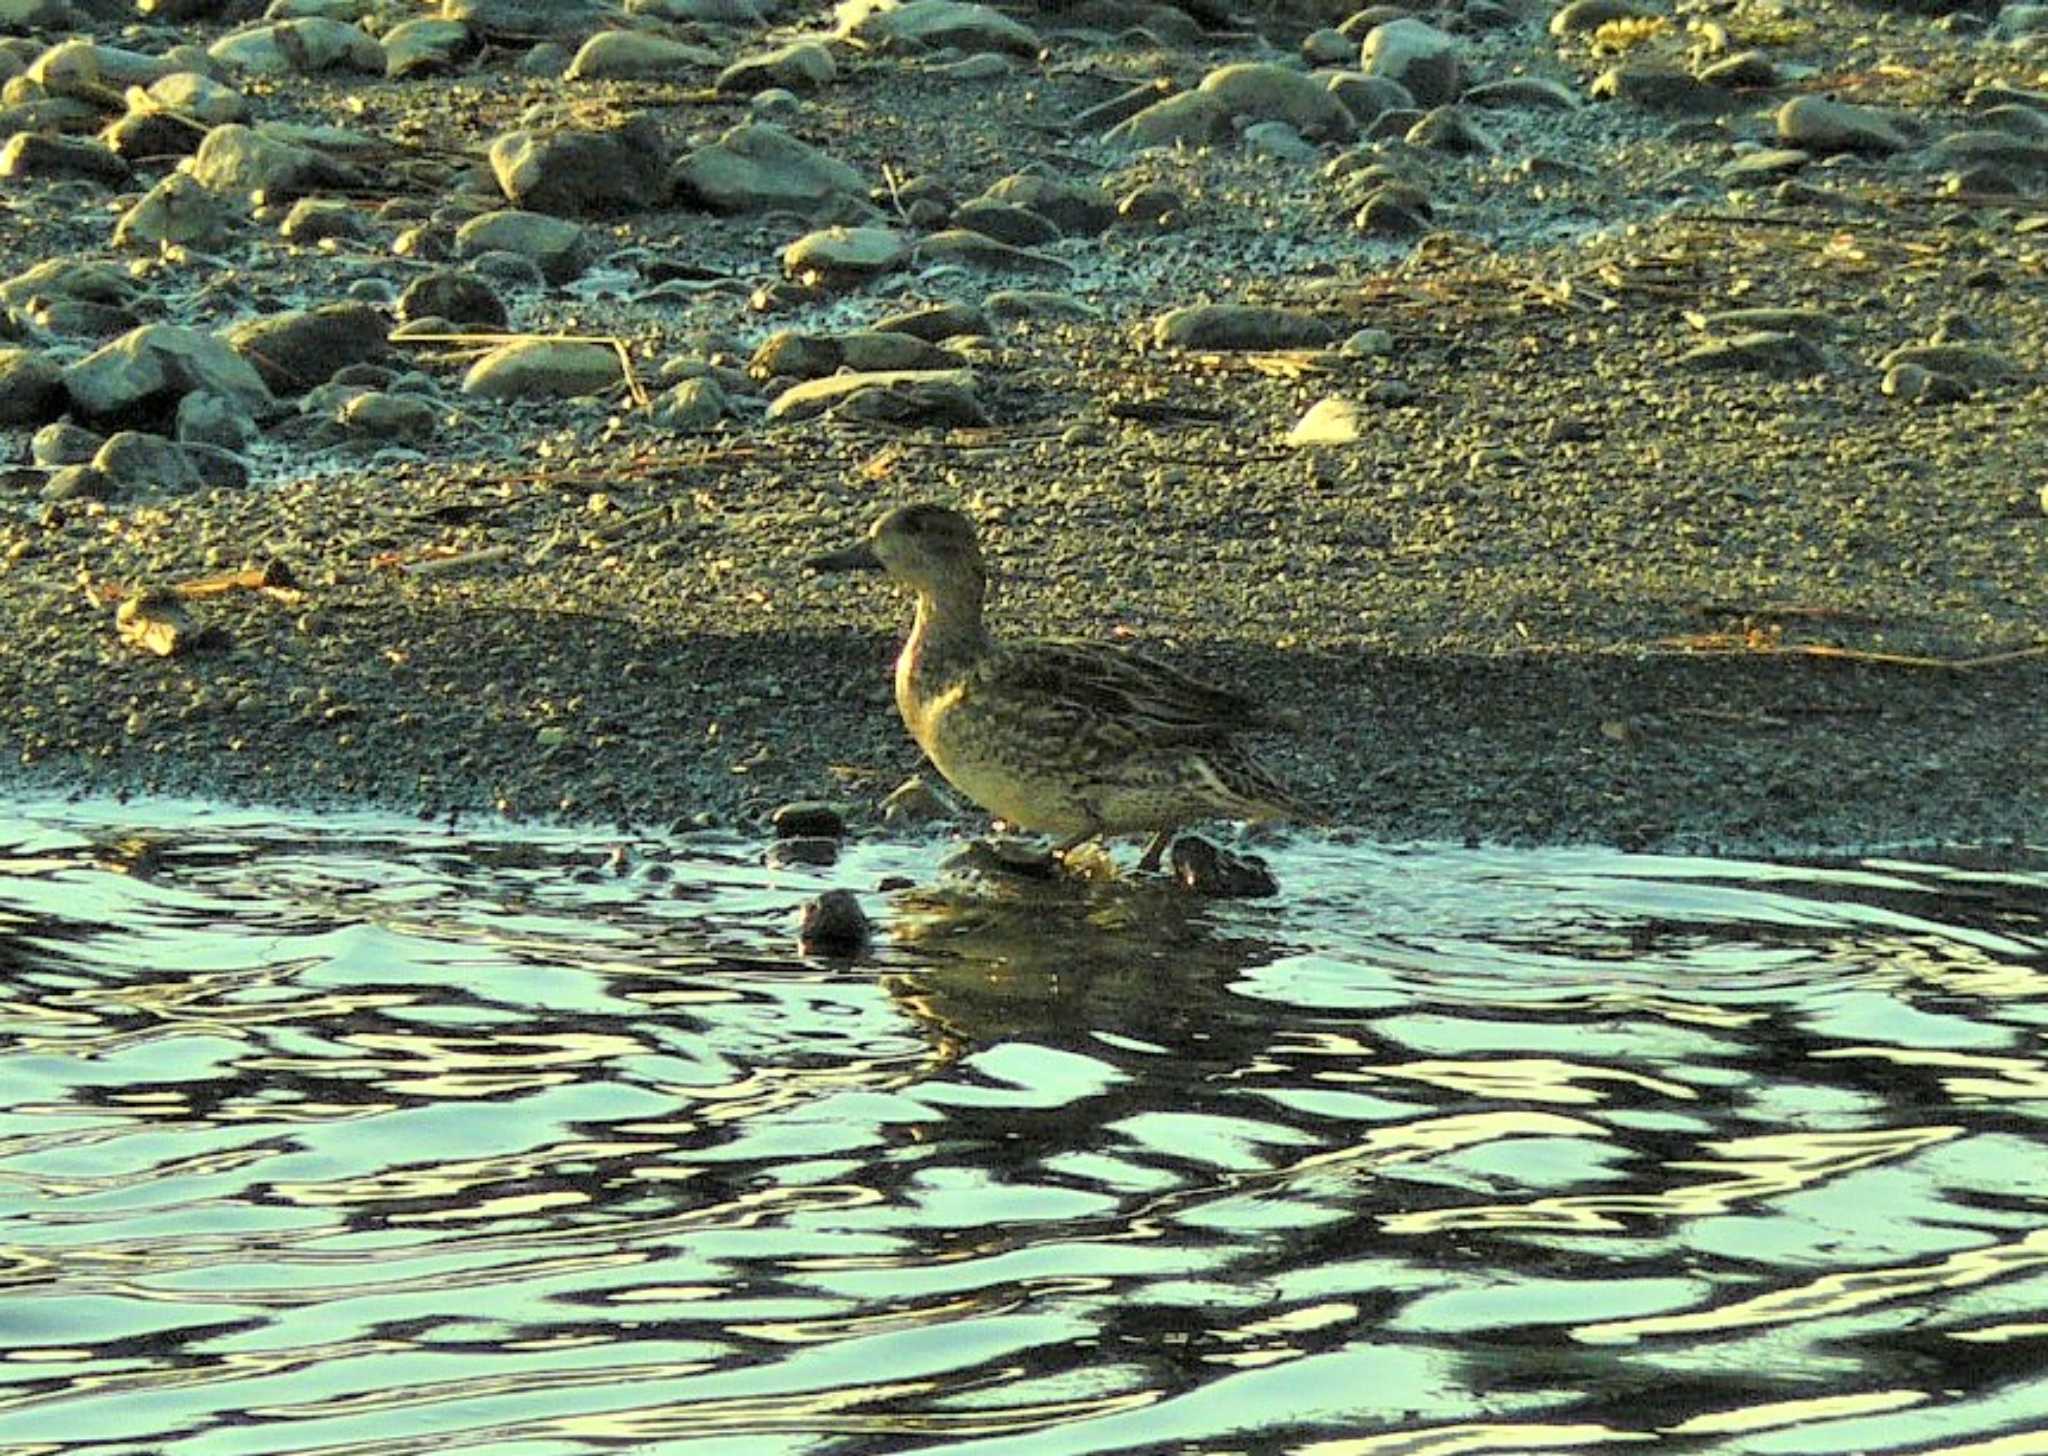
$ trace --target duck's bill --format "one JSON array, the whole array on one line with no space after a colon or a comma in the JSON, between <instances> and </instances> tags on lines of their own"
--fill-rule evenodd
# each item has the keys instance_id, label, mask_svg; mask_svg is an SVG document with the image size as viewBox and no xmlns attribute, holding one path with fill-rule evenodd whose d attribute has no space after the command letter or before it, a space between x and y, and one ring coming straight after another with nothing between
<instances>
[{"instance_id":1,"label":"duck's bill","mask_svg":"<svg viewBox=\"0 0 2048 1456\"><path fill-rule=\"evenodd\" d=\"M878 571L883 569L882 563L866 541L840 551L811 558L804 564L813 571Z\"/></svg>"}]
</instances>

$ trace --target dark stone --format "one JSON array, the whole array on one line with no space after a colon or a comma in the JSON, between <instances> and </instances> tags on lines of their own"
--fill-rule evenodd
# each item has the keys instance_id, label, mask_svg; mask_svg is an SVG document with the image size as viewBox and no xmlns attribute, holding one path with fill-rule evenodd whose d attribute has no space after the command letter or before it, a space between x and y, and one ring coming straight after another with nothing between
<instances>
[{"instance_id":1,"label":"dark stone","mask_svg":"<svg viewBox=\"0 0 2048 1456\"><path fill-rule=\"evenodd\" d=\"M1279 887L1266 862L1258 856L1229 854L1197 836L1188 836L1176 841L1171 847L1170 858L1174 878L1192 892L1206 898L1265 898L1277 894Z\"/></svg>"},{"instance_id":2,"label":"dark stone","mask_svg":"<svg viewBox=\"0 0 2048 1456\"><path fill-rule=\"evenodd\" d=\"M843 838L846 832L845 821L839 811L828 804L817 801L796 801L777 808L770 817L770 824L777 836L784 839L819 837L834 839Z\"/></svg>"},{"instance_id":3,"label":"dark stone","mask_svg":"<svg viewBox=\"0 0 2048 1456\"><path fill-rule=\"evenodd\" d=\"M380 310L362 303L337 303L306 310L294 310L249 321L230 330L226 336L228 344L257 371L275 394L296 395L330 379L338 369L380 355L386 347L387 321Z\"/></svg>"},{"instance_id":4,"label":"dark stone","mask_svg":"<svg viewBox=\"0 0 2048 1456\"><path fill-rule=\"evenodd\" d=\"M490 285L469 272L455 269L441 269L421 276L406 287L396 303L397 316L404 323L428 317L438 317L458 323L482 325L492 329L504 328L509 317L504 304Z\"/></svg>"},{"instance_id":5,"label":"dark stone","mask_svg":"<svg viewBox=\"0 0 2048 1456\"><path fill-rule=\"evenodd\" d=\"M838 958L850 958L860 953L871 936L871 925L856 896L849 890L834 889L807 901L801 912L798 934L799 949L803 953Z\"/></svg>"}]
</instances>

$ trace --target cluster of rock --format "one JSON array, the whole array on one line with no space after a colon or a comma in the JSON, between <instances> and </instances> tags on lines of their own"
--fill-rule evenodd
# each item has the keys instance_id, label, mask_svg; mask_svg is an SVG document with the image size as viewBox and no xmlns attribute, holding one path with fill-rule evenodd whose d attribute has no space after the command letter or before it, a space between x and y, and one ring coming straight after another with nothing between
<instances>
[{"instance_id":1,"label":"cluster of rock","mask_svg":"<svg viewBox=\"0 0 2048 1456\"><path fill-rule=\"evenodd\" d=\"M998 79L1092 26L1139 25L1169 46L1203 39L1184 12L1139 0L1093 0L1035 28L1011 14L961 0L846 0L831 31L750 40L764 22L754 0L444 1L438 14L400 20L353 0L277 0L260 22L154 54L81 36L0 41L0 185L134 194L113 224L108 259L51 260L0 283L0 426L35 430L29 457L56 498L242 481L252 443L429 445L459 396L509 401L634 394L658 427L698 432L756 411L775 421L827 412L880 423L985 423L976 367L987 338L1015 318L1091 319L1093 306L1062 288L1095 238L1188 226L1189 203L1172 187L1019 171L964 202L915 177L886 186L798 135L804 97L898 55L964 86ZM2048 94L1997 83L1978 87L1954 126L1794 91L1811 77L1701 19L1685 31L1631 0L1573 0L1548 17L1544 75L1528 69L1533 27L1516 7L1468 0L1430 17L1380 3L1303 38L1297 55L1215 64L1183 90L1167 79L1130 88L1072 116L1068 133L1104 163L1158 149L1236 146L1277 166L1309 166L1361 234L1398 244L1444 225L1437 189L1500 154L1529 113L1567 115L1598 104L1725 139L1724 188L1770 184L1785 204L1828 204L1799 174L1831 157L1859 158L1963 195L2035 196L2048 172ZM641 249L614 250L602 224L673 208L810 222L779 251L781 279L755 292L760 309L797 310L890 276L1031 282L842 332L782 330L746 361L677 357L645 392L626 349L608 340L510 334L510 293L562 289L598 263L638 272L651 301L737 280L693 278ZM480 164L439 173L454 203L427 207L402 182L415 156L374 132L259 117L279 78L330 74L408 78L470 64L485 44L522 47L521 66L572 82L685 82L748 107L721 135L676 147L653 112L599 124L534 123L497 134ZM256 317L219 332L163 321L160 279L193 257L276 246L341 254L385 247L410 278L401 290L359 277L344 301ZM1331 322L1292 310L1174 310L1140 332L1153 346L1202 350L1321 349L1337 343ZM1925 403L1954 399L2018 371L1983 347L1938 340L1883 360L1886 392ZM1844 356L1817 328L1801 325L1736 330L1684 355L1685 365L1800 373L1840 366ZM0 0L0 27L38 34L71 18L62 0ZM478 349L458 382L415 368L405 350L424 340ZM2000 43L2038 44L2048 26L2017 4L1995 22ZM146 14L200 20L235 7L206 0L143 0ZM1297 439L1345 438L1340 401ZM1583 166L1531 156L1568 180Z\"/></svg>"}]
</instances>

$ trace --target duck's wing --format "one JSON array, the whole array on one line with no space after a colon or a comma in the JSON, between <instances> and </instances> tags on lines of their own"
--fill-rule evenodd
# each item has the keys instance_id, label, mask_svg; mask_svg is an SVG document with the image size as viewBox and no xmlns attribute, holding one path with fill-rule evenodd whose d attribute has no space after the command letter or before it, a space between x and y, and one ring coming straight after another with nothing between
<instances>
[{"instance_id":1,"label":"duck's wing","mask_svg":"<svg viewBox=\"0 0 2048 1456\"><path fill-rule=\"evenodd\" d=\"M1042 639L1001 645L982 665L980 688L1010 700L1045 723L1048 731L1070 733L1081 730L1114 736L1133 745L1207 742L1254 728L1280 728L1288 725L1246 695L1201 681L1140 651L1100 643L1059 639Z\"/></svg>"}]
</instances>

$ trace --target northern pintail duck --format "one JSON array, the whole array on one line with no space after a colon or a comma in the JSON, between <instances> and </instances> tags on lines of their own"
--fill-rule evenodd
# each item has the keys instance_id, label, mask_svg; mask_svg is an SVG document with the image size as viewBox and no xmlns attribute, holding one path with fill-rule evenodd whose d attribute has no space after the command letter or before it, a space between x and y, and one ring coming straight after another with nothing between
<instances>
[{"instance_id":1,"label":"northern pintail duck","mask_svg":"<svg viewBox=\"0 0 2048 1456\"><path fill-rule=\"evenodd\" d=\"M1140 652L1117 645L1067 640L997 641L984 623L987 579L973 524L959 513L935 504L914 504L890 510L856 546L808 562L816 570L881 570L917 594L914 624L895 666L895 695L902 719L931 762L957 790L1011 826L1057 836L1059 855L1099 835L1152 834L1139 868L1156 869L1175 829L1204 819L1313 819L1236 738L1243 732L1293 726L1242 694L1202 682Z\"/></svg>"}]
</instances>

